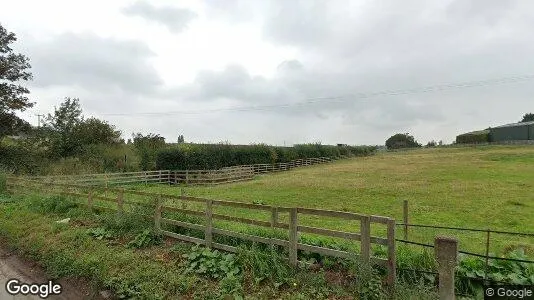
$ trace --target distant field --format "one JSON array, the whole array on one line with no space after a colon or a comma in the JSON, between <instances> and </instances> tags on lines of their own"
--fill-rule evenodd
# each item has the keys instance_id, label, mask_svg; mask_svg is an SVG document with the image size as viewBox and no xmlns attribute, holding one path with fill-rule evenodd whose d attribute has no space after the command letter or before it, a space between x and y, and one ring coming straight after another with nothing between
<instances>
[{"instance_id":1,"label":"distant field","mask_svg":"<svg viewBox=\"0 0 534 300\"><path fill-rule=\"evenodd\" d=\"M534 232L534 146L482 146L475 148L453 148L431 149L379 154L375 156L338 161L330 164L307 167L290 171L260 176L254 181L211 187L191 187L185 188L187 194L212 198L249 202L258 201L268 205L310 207L389 216L402 222L402 200L409 200L411 223L480 228L509 231ZM410 239L433 244L433 236L439 234L459 237L461 249L483 253L485 245L485 234L427 229L412 229ZM534 238L521 238L494 234L491 239L491 252L500 253L510 246L526 245L533 255ZM177 194L177 187L151 186L147 190ZM329 227L347 230L354 229L353 225L345 222L328 222ZM398 238L401 238L401 227L397 227Z\"/></svg>"}]
</instances>

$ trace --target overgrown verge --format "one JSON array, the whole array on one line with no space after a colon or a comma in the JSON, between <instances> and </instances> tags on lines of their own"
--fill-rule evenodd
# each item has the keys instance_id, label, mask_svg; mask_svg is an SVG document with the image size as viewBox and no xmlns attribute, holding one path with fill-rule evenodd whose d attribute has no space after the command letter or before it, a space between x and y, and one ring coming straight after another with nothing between
<instances>
[{"instance_id":1,"label":"overgrown verge","mask_svg":"<svg viewBox=\"0 0 534 300\"><path fill-rule=\"evenodd\" d=\"M332 270L325 268L304 267L297 269L289 267L282 254L272 249L259 248L255 245L243 248L235 255L214 251L177 242L163 241L160 236L146 229L152 227L142 217L135 215L118 216L114 213L97 213L82 209L67 198L57 197L28 196L11 198L12 201L1 204L0 217L0 236L12 247L29 257L41 263L53 278L66 277L84 277L102 289L112 290L118 298L153 299L183 298L188 299L240 299L245 295L251 299L279 298L288 299L300 299L319 298L339 299L344 298L381 299L386 291L381 283L379 274L372 270L367 271L355 262L351 264L352 270ZM400 282L397 289L398 299L433 299L431 290L422 286L409 286Z\"/></svg>"}]
</instances>

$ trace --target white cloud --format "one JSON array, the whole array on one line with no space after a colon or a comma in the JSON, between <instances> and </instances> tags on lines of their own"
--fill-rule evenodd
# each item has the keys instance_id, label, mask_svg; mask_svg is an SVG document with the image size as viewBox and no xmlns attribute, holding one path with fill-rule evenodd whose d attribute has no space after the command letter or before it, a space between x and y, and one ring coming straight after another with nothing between
<instances>
[{"instance_id":1,"label":"white cloud","mask_svg":"<svg viewBox=\"0 0 534 300\"><path fill-rule=\"evenodd\" d=\"M64 96L79 97L87 111L115 123L127 133L137 131L161 133L173 141L179 133L194 141L229 140L236 143L263 141L276 144L322 140L329 143L382 143L390 134L409 131L424 142L431 139L451 140L459 133L518 120L525 112L534 110L531 99L534 86L528 82L425 93L413 93L362 98L361 94L393 90L402 90L434 85L529 74L534 68L532 29L534 22L534 5L527 1L474 0L438 1L360 1L338 0L263 1L231 0L222 5L217 0L181 1L179 6L169 0L144 2L126 1L108 1L78 2L54 0L46 2L24 0L2 5L0 16L5 27L19 35L18 49L30 55L36 77L31 89L39 111L50 111ZM170 114L158 116L118 116L127 113L193 111L246 106L266 106L301 102L314 97L347 96L340 100L299 106L234 112L222 111L203 114ZM26 118L35 118L28 112Z\"/></svg>"}]
</instances>

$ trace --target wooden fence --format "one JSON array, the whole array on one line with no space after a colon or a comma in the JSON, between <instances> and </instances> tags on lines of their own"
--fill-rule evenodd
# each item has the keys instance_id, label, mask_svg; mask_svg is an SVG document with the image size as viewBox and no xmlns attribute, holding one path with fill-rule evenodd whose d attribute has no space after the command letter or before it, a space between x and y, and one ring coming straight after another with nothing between
<instances>
[{"instance_id":1,"label":"wooden fence","mask_svg":"<svg viewBox=\"0 0 534 300\"><path fill-rule=\"evenodd\" d=\"M59 194L75 197L82 200L77 202L91 208L125 211L125 205L143 206L150 209L156 230L168 237L230 252L237 252L237 247L217 242L215 236L223 236L237 238L241 240L280 246L288 250L290 264L296 267L299 250L342 258L359 258L362 262L385 267L388 271L387 282L392 288L395 283L396 266L395 247L395 220L387 217L309 208L282 207L200 198L183 195L173 195L104 187L79 185L64 183L55 183L12 177L8 177L8 189L13 192L28 192L32 190L42 193ZM300 234L310 234L359 242L360 254L306 244L300 241ZM306 216L320 219L331 218L359 222L359 232L350 232L310 226L304 222ZM230 230L218 221L236 223L269 228L273 230L283 230L285 238L269 238ZM204 238L181 234L169 230L168 225L202 231ZM229 214L248 209L247 215L253 215L258 212L268 213L269 220L254 219ZM381 258L372 256L371 244L387 246L387 257ZM371 224L377 224L385 227L386 237L378 237L371 234ZM202 222L196 223L177 218L175 214L197 217ZM226 214L219 212L218 208L226 208ZM142 201L132 200L141 196ZM150 199L156 199L151 204ZM175 201L181 202L181 207ZM98 204L104 201L105 205Z\"/></svg>"},{"instance_id":2,"label":"wooden fence","mask_svg":"<svg viewBox=\"0 0 534 300\"><path fill-rule=\"evenodd\" d=\"M106 187L114 185L120 185L134 183L162 183L175 184L198 185L212 185L236 182L248 180L252 180L255 174L262 174L270 172L274 172L285 171L300 167L331 162L339 158L320 157L316 158L297 159L286 163L244 165L228 167L215 170L166 170L131 172L90 174L72 175L40 176L26 177L28 178L50 183L69 183L86 185L91 186L102 186Z\"/></svg>"}]
</instances>

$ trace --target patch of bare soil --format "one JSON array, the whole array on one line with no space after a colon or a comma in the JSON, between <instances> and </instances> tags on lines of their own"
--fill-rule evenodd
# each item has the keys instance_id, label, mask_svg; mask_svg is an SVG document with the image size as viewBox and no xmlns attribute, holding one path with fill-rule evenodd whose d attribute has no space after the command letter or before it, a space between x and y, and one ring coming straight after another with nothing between
<instances>
[{"instance_id":1,"label":"patch of bare soil","mask_svg":"<svg viewBox=\"0 0 534 300\"><path fill-rule=\"evenodd\" d=\"M4 246L4 243L0 243L0 299L5 300L17 299L18 300L33 300L42 299L37 296L27 295L21 295L13 296L8 294L6 290L6 284L9 279L17 279L22 283L32 284L33 283L47 283L50 279L39 265L18 255ZM59 295L51 295L46 299L63 300L77 299L88 300L98 300L111 299L110 293L106 292L101 292L97 289L91 286L88 280L72 278L62 278L54 283L59 283L62 287L62 293Z\"/></svg>"}]
</instances>

